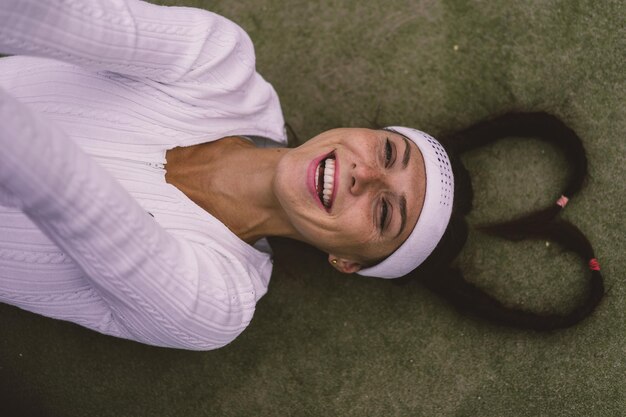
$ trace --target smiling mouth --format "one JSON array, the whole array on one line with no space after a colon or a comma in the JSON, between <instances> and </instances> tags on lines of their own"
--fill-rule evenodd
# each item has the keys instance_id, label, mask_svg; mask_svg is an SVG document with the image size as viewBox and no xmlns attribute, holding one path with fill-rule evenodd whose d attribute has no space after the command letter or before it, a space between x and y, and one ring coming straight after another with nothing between
<instances>
[{"instance_id":1,"label":"smiling mouth","mask_svg":"<svg viewBox=\"0 0 626 417\"><path fill-rule=\"evenodd\" d=\"M317 167L315 173L315 187L318 197L326 209L330 209L332 206L334 198L335 180L335 156L333 152L330 155L322 160Z\"/></svg>"}]
</instances>

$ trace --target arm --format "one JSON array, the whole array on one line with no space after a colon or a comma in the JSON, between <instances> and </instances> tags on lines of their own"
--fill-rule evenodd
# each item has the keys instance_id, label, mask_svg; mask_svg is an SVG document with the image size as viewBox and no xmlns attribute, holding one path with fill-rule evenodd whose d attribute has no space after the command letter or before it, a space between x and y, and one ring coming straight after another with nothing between
<instances>
[{"instance_id":1,"label":"arm","mask_svg":"<svg viewBox=\"0 0 626 417\"><path fill-rule=\"evenodd\" d=\"M109 306L114 317L129 338L153 345L201 350L223 346L234 339L248 324L253 313L256 299L251 285L244 285L250 273L243 264L219 254L219 248L213 250L173 237L153 220L112 176L90 158L58 128L27 109L0 89L0 201L16 205L84 271L86 278Z\"/></svg>"},{"instance_id":2,"label":"arm","mask_svg":"<svg viewBox=\"0 0 626 417\"><path fill-rule=\"evenodd\" d=\"M132 76L145 77L159 82L172 83L179 81L215 82L229 89L240 87L254 75L255 60L253 46L247 34L238 26L225 18L205 10L191 8L159 6L136 0L0 0L0 53L30 55L55 59L97 70L106 70Z\"/></svg>"}]
</instances>

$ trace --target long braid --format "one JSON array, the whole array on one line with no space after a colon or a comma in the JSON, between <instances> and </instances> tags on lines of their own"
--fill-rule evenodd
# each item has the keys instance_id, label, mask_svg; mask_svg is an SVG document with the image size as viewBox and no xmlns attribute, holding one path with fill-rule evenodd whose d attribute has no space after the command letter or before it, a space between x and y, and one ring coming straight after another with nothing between
<instances>
[{"instance_id":1,"label":"long braid","mask_svg":"<svg viewBox=\"0 0 626 417\"><path fill-rule=\"evenodd\" d=\"M493 232L510 233L520 229L525 230L536 227L540 228L548 221L556 217L574 195L580 190L587 175L587 157L581 139L575 132L556 117L544 112L532 113L508 113L495 118L477 123L441 140L451 146L453 152L462 153L494 142L503 138L517 136L534 137L557 146L565 156L571 168L565 189L560 193L561 197L548 207L533 212L513 220L481 226L481 230Z\"/></svg>"},{"instance_id":2,"label":"long braid","mask_svg":"<svg viewBox=\"0 0 626 417\"><path fill-rule=\"evenodd\" d=\"M587 162L582 142L576 133L554 116L544 113L508 113L490 120L478 123L441 140L450 156L455 178L455 206L449 226L439 244L432 254L415 272L404 279L404 283L417 281L448 300L460 310L471 313L497 323L538 330L550 330L574 325L592 313L602 299L604 292L603 280L591 245L582 232L569 222L554 219L569 199L581 188L587 172ZM591 276L587 297L584 302L565 315L553 314L540 314L508 307L464 278L460 270L449 266L465 244L468 230L464 217L470 211L473 194L469 174L455 154L480 147L507 136L532 136L557 145L563 151L572 168L569 180L561 198L552 206L514 220L481 227L484 231L508 239L517 240L529 238L549 239L576 253L589 263Z\"/></svg>"}]
</instances>

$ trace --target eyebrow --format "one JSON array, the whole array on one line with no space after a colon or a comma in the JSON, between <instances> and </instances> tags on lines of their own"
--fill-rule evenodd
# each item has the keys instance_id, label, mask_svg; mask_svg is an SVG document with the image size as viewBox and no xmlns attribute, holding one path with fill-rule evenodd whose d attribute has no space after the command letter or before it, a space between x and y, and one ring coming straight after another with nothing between
<instances>
[{"instance_id":1,"label":"eyebrow","mask_svg":"<svg viewBox=\"0 0 626 417\"><path fill-rule=\"evenodd\" d=\"M401 235L406 225L407 219L406 198L404 194L399 199L401 222L400 227L395 237L396 238ZM402 134L393 130L388 130L397 134L402 138L405 145L405 149L403 153L402 164L402 168L405 169L408 165L411 155L411 147L408 139Z\"/></svg>"},{"instance_id":2,"label":"eyebrow","mask_svg":"<svg viewBox=\"0 0 626 417\"><path fill-rule=\"evenodd\" d=\"M401 136L405 144L405 148L402 161L402 168L406 168L409 162L411 154L411 148L407 138L403 135Z\"/></svg>"},{"instance_id":3,"label":"eyebrow","mask_svg":"<svg viewBox=\"0 0 626 417\"><path fill-rule=\"evenodd\" d=\"M406 199L404 193L400 198L400 208L401 222L399 230L396 236L396 238L401 235L406 225L407 218ZM402 168L405 169L408 165L410 159L411 153L411 148L408 140L403 134L401 136L405 144L405 148L402 161Z\"/></svg>"},{"instance_id":4,"label":"eyebrow","mask_svg":"<svg viewBox=\"0 0 626 417\"><path fill-rule=\"evenodd\" d=\"M400 197L400 204L399 202L400 207L401 223L399 230L396 236L395 235L396 239L399 235L401 235L405 227L407 219L406 200L405 194Z\"/></svg>"}]
</instances>

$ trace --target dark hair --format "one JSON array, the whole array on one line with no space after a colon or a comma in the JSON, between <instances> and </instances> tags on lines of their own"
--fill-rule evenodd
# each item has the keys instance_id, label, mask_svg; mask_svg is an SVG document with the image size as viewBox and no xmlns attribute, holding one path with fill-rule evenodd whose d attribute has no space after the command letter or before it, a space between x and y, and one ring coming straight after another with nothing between
<instances>
[{"instance_id":1,"label":"dark hair","mask_svg":"<svg viewBox=\"0 0 626 417\"><path fill-rule=\"evenodd\" d=\"M489 294L466 280L459 269L450 266L467 241L468 229L465 217L471 210L473 193L470 176L459 158L462 153L494 142L502 138L524 136L537 138L555 145L562 151L571 167L567 185L561 194L570 198L580 190L587 173L587 160L582 142L576 133L555 116L541 112L529 113L507 113L476 124L450 135L446 135L439 139L449 155L455 178L454 206L450 222L440 242L431 255L413 272L405 277L395 281L399 283L418 282L448 300L456 307L464 312L476 315L490 321L515 327L539 330L549 330L572 326L591 314L600 302L604 294L603 278L598 270L592 270L587 295L582 303L566 314L541 314L506 306ZM595 258L592 246L581 231L574 225L557 217L562 207L556 204L530 213L516 219L478 227L478 230L510 240L518 240L530 238L551 240L576 253L586 262Z\"/></svg>"}]
</instances>

